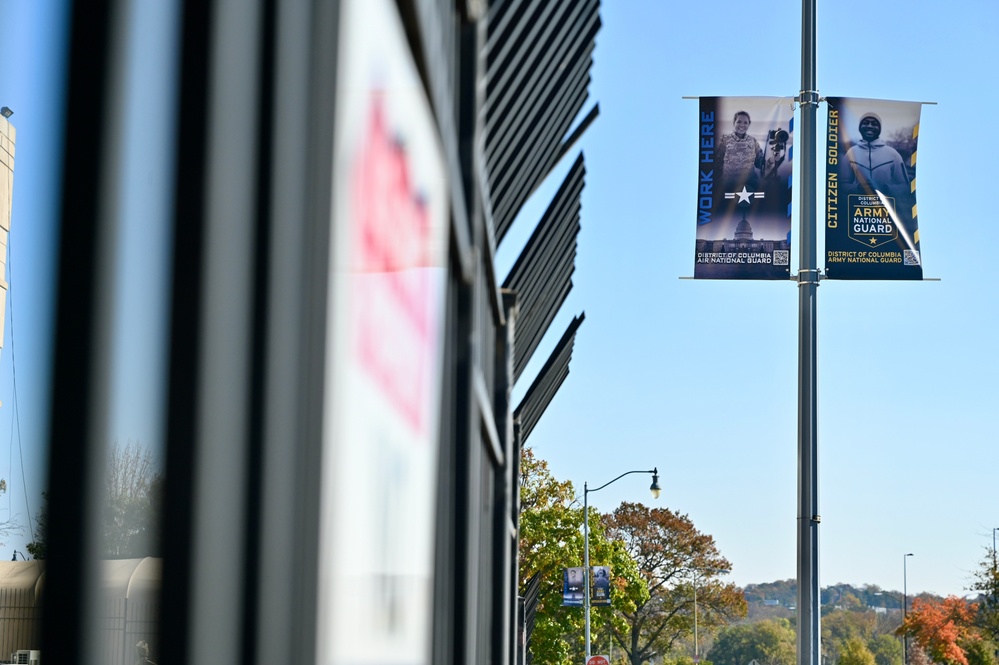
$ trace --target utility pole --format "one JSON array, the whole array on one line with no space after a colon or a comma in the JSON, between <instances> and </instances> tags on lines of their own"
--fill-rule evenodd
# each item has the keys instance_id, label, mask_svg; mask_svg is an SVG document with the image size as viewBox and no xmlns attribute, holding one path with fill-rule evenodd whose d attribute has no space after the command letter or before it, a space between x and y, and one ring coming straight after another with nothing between
<instances>
[{"instance_id":1,"label":"utility pole","mask_svg":"<svg viewBox=\"0 0 999 665\"><path fill-rule=\"evenodd\" d=\"M799 293L798 470L797 549L798 619L797 653L799 665L820 665L820 594L818 574L818 527L820 520L818 509L817 436L817 289L819 285L819 272L817 268L816 119L819 97L816 84L816 25L815 0L802 0L802 42L801 87L798 99L801 113L800 167L800 238L798 283Z\"/></svg>"}]
</instances>

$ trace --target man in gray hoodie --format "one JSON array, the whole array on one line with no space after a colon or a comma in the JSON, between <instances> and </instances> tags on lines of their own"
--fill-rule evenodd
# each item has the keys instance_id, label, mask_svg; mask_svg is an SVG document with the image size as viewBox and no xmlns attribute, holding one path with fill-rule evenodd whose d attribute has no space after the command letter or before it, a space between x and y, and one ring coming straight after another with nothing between
<instances>
[{"instance_id":1,"label":"man in gray hoodie","mask_svg":"<svg viewBox=\"0 0 999 665\"><path fill-rule=\"evenodd\" d=\"M846 175L846 185L873 194L876 190L887 196L894 196L907 192L909 188L909 179L902 158L895 149L887 145L880 135L882 130L881 119L877 114L869 112L860 117L859 132L862 138L847 151L846 158L850 168Z\"/></svg>"}]
</instances>

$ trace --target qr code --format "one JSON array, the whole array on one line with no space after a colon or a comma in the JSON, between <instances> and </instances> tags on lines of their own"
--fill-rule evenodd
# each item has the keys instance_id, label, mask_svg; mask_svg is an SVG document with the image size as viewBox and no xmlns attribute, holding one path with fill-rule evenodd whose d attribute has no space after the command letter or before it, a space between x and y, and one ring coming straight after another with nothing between
<instances>
[{"instance_id":1,"label":"qr code","mask_svg":"<svg viewBox=\"0 0 999 665\"><path fill-rule=\"evenodd\" d=\"M789 250L773 250L773 265L789 265Z\"/></svg>"},{"instance_id":2,"label":"qr code","mask_svg":"<svg viewBox=\"0 0 999 665\"><path fill-rule=\"evenodd\" d=\"M904 258L904 265L909 266L917 266L921 265L920 261L919 252L915 250L903 250Z\"/></svg>"}]
</instances>

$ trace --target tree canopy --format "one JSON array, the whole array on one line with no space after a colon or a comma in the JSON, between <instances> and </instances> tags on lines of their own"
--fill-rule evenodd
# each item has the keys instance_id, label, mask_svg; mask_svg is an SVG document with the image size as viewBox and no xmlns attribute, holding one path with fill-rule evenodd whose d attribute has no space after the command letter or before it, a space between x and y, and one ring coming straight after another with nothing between
<instances>
[{"instance_id":1,"label":"tree canopy","mask_svg":"<svg viewBox=\"0 0 999 665\"><path fill-rule=\"evenodd\" d=\"M764 665L795 665L796 635L787 619L768 619L752 623L734 625L721 629L708 655L713 665L748 665L753 659Z\"/></svg>"},{"instance_id":2,"label":"tree canopy","mask_svg":"<svg viewBox=\"0 0 999 665\"><path fill-rule=\"evenodd\" d=\"M105 493L103 510L104 532L104 555L110 558L133 558L158 555L159 551L159 524L163 477L159 472L149 449L131 441L122 447L116 440L108 450L105 481Z\"/></svg>"},{"instance_id":3,"label":"tree canopy","mask_svg":"<svg viewBox=\"0 0 999 665\"><path fill-rule=\"evenodd\" d=\"M984 557L974 575L971 590L980 592L977 615L975 619L975 624L986 638L994 644L999 645L999 558L995 549L988 548Z\"/></svg>"},{"instance_id":4,"label":"tree canopy","mask_svg":"<svg viewBox=\"0 0 999 665\"><path fill-rule=\"evenodd\" d=\"M978 606L955 596L950 596L939 603L923 601L919 598L915 599L911 609L899 629L899 633L911 637L920 648L924 649L933 662L949 665L970 665L965 650L972 642L980 641L981 637L973 628L973 622Z\"/></svg>"},{"instance_id":5,"label":"tree canopy","mask_svg":"<svg viewBox=\"0 0 999 665\"><path fill-rule=\"evenodd\" d=\"M524 448L521 459L520 587L523 594L527 580L536 574L540 575L541 587L529 652L533 662L555 665L566 665L582 662L585 649L583 634L584 617L582 607L562 607L563 569L583 565L583 509L576 500L572 482L555 480L544 460L538 459L530 448ZM594 635L622 619L615 616L615 609L631 610L647 598L648 592L635 564L621 543L608 540L598 513L591 508L589 524L590 565L610 565L612 608L596 607L591 610L591 631Z\"/></svg>"},{"instance_id":6,"label":"tree canopy","mask_svg":"<svg viewBox=\"0 0 999 665\"><path fill-rule=\"evenodd\" d=\"M696 592L698 624L704 631L746 614L746 603L741 591L733 584L725 584L716 579L731 568L731 564L719 552L712 537L697 530L688 516L676 513L666 508L649 508L641 504L624 502L606 519L609 536L622 541L628 553L636 562L649 591L648 600L636 603L634 610L618 608L627 625L614 630L615 639L628 655L631 663L639 665L656 654L668 654L678 640L693 633Z\"/></svg>"}]
</instances>

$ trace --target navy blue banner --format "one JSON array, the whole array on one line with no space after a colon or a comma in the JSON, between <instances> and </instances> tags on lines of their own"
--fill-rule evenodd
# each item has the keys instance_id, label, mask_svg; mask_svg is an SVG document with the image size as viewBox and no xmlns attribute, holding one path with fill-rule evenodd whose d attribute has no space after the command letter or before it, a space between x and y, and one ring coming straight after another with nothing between
<instances>
[{"instance_id":1,"label":"navy blue banner","mask_svg":"<svg viewBox=\"0 0 999 665\"><path fill-rule=\"evenodd\" d=\"M697 206L697 226L694 277L701 279L788 279L790 272L791 198L793 123L793 102L790 98L702 97L700 101L698 136L699 160Z\"/></svg>"},{"instance_id":2,"label":"navy blue banner","mask_svg":"<svg viewBox=\"0 0 999 665\"><path fill-rule=\"evenodd\" d=\"M591 606L611 606L610 591L610 566L591 566L592 576L592 585Z\"/></svg>"},{"instance_id":3,"label":"navy blue banner","mask_svg":"<svg viewBox=\"0 0 999 665\"><path fill-rule=\"evenodd\" d=\"M917 222L915 182L916 152L921 103L829 97L826 154L825 274L830 279L923 279Z\"/></svg>"},{"instance_id":4,"label":"navy blue banner","mask_svg":"<svg viewBox=\"0 0 999 665\"><path fill-rule=\"evenodd\" d=\"M584 567L573 567L564 569L563 578L563 606L585 606L584 585Z\"/></svg>"}]
</instances>

